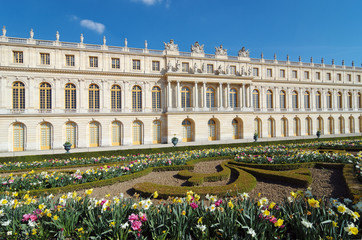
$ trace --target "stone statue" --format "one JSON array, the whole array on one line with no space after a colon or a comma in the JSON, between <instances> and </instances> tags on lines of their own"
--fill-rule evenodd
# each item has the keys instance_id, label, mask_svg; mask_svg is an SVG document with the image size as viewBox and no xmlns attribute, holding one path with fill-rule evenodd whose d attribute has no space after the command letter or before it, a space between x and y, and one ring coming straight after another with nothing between
<instances>
[{"instance_id":1,"label":"stone statue","mask_svg":"<svg viewBox=\"0 0 362 240\"><path fill-rule=\"evenodd\" d=\"M231 71L229 63L226 67L226 74L229 75L231 74Z\"/></svg>"},{"instance_id":2,"label":"stone statue","mask_svg":"<svg viewBox=\"0 0 362 240\"><path fill-rule=\"evenodd\" d=\"M126 37L124 41L125 48L127 48L128 42Z\"/></svg>"},{"instance_id":3,"label":"stone statue","mask_svg":"<svg viewBox=\"0 0 362 240\"><path fill-rule=\"evenodd\" d=\"M196 62L194 65L193 72L196 73L198 72L197 67L198 69L197 64Z\"/></svg>"},{"instance_id":4,"label":"stone statue","mask_svg":"<svg viewBox=\"0 0 362 240\"><path fill-rule=\"evenodd\" d=\"M83 45L84 38L82 33L80 36L81 45L82 43Z\"/></svg>"},{"instance_id":5,"label":"stone statue","mask_svg":"<svg viewBox=\"0 0 362 240\"><path fill-rule=\"evenodd\" d=\"M204 73L206 72L206 66L204 62L202 65L201 72Z\"/></svg>"},{"instance_id":6,"label":"stone statue","mask_svg":"<svg viewBox=\"0 0 362 240\"><path fill-rule=\"evenodd\" d=\"M249 65L248 71L248 75L251 76L252 74L252 69Z\"/></svg>"},{"instance_id":7,"label":"stone statue","mask_svg":"<svg viewBox=\"0 0 362 240\"><path fill-rule=\"evenodd\" d=\"M239 50L238 55L240 57L249 57L250 55L250 54L249 50L245 50L245 46L244 48L243 46L241 50Z\"/></svg>"},{"instance_id":8,"label":"stone statue","mask_svg":"<svg viewBox=\"0 0 362 240\"><path fill-rule=\"evenodd\" d=\"M148 48L148 44L146 39L145 41L145 44L144 45L146 50Z\"/></svg>"},{"instance_id":9,"label":"stone statue","mask_svg":"<svg viewBox=\"0 0 362 240\"><path fill-rule=\"evenodd\" d=\"M181 64L179 60L177 60L176 63L176 70L177 72L181 71Z\"/></svg>"},{"instance_id":10,"label":"stone statue","mask_svg":"<svg viewBox=\"0 0 362 240\"><path fill-rule=\"evenodd\" d=\"M104 35L103 40L103 45L106 45L106 37Z\"/></svg>"},{"instance_id":11,"label":"stone statue","mask_svg":"<svg viewBox=\"0 0 362 240\"><path fill-rule=\"evenodd\" d=\"M172 70L172 65L170 60L169 59L167 66L167 72L171 72Z\"/></svg>"},{"instance_id":12,"label":"stone statue","mask_svg":"<svg viewBox=\"0 0 362 240\"><path fill-rule=\"evenodd\" d=\"M32 28L31 28L30 33L30 37L32 40L34 36L34 32Z\"/></svg>"},{"instance_id":13,"label":"stone statue","mask_svg":"<svg viewBox=\"0 0 362 240\"><path fill-rule=\"evenodd\" d=\"M4 36L5 38L6 34L7 31L5 26L3 26L2 31L2 36Z\"/></svg>"},{"instance_id":14,"label":"stone statue","mask_svg":"<svg viewBox=\"0 0 362 240\"><path fill-rule=\"evenodd\" d=\"M204 53L204 44L200 45L197 40L194 45L191 45L191 52L196 53Z\"/></svg>"},{"instance_id":15,"label":"stone statue","mask_svg":"<svg viewBox=\"0 0 362 240\"><path fill-rule=\"evenodd\" d=\"M172 38L169 43L165 43L164 41L165 50L172 51L178 51L178 45L174 43L174 41Z\"/></svg>"},{"instance_id":16,"label":"stone statue","mask_svg":"<svg viewBox=\"0 0 362 240\"><path fill-rule=\"evenodd\" d=\"M58 30L56 33L56 41L59 41L60 36Z\"/></svg>"},{"instance_id":17,"label":"stone statue","mask_svg":"<svg viewBox=\"0 0 362 240\"><path fill-rule=\"evenodd\" d=\"M221 47L215 47L215 55L227 55L227 49L224 49L222 45L219 46Z\"/></svg>"},{"instance_id":18,"label":"stone statue","mask_svg":"<svg viewBox=\"0 0 362 240\"><path fill-rule=\"evenodd\" d=\"M246 74L245 70L245 66L242 66L240 74L241 76L245 76Z\"/></svg>"},{"instance_id":19,"label":"stone statue","mask_svg":"<svg viewBox=\"0 0 362 240\"><path fill-rule=\"evenodd\" d=\"M218 70L217 70L219 74L223 74L222 66L220 65L219 64Z\"/></svg>"}]
</instances>

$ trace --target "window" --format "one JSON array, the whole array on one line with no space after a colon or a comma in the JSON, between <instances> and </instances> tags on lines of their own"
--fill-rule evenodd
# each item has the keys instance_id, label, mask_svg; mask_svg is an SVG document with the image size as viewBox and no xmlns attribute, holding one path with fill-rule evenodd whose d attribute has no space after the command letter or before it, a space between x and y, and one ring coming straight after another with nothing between
<instances>
[{"instance_id":1,"label":"window","mask_svg":"<svg viewBox=\"0 0 362 240\"><path fill-rule=\"evenodd\" d=\"M360 82L361 82L361 75L357 75L357 81Z\"/></svg>"},{"instance_id":2,"label":"window","mask_svg":"<svg viewBox=\"0 0 362 240\"><path fill-rule=\"evenodd\" d=\"M72 148L74 148L76 147L77 131L77 125L73 122L68 122L66 125L66 141L71 143L72 144Z\"/></svg>"},{"instance_id":3,"label":"window","mask_svg":"<svg viewBox=\"0 0 362 240\"><path fill-rule=\"evenodd\" d=\"M98 57L90 56L89 59L89 67L92 67L97 68L98 66Z\"/></svg>"},{"instance_id":4,"label":"window","mask_svg":"<svg viewBox=\"0 0 362 240\"><path fill-rule=\"evenodd\" d=\"M321 109L322 108L321 105L321 94L318 90L316 93L316 107L317 109Z\"/></svg>"},{"instance_id":5,"label":"window","mask_svg":"<svg viewBox=\"0 0 362 240\"><path fill-rule=\"evenodd\" d=\"M298 76L297 75L297 71L296 70L292 70L292 78L296 79Z\"/></svg>"},{"instance_id":6,"label":"window","mask_svg":"<svg viewBox=\"0 0 362 240\"><path fill-rule=\"evenodd\" d=\"M121 140L122 140L121 127L122 126L120 122L118 121L113 121L112 124L111 129L112 127L112 146L118 146L122 145Z\"/></svg>"},{"instance_id":7,"label":"window","mask_svg":"<svg viewBox=\"0 0 362 240\"><path fill-rule=\"evenodd\" d=\"M321 132L322 135L324 132L323 119L320 117L318 117L317 120L317 130Z\"/></svg>"},{"instance_id":8,"label":"window","mask_svg":"<svg viewBox=\"0 0 362 240\"><path fill-rule=\"evenodd\" d=\"M267 90L267 109L272 109L273 107L273 92L271 90Z\"/></svg>"},{"instance_id":9,"label":"window","mask_svg":"<svg viewBox=\"0 0 362 240\"><path fill-rule=\"evenodd\" d=\"M362 108L362 94L360 93L358 93L357 98L357 102L359 110L360 109Z\"/></svg>"},{"instance_id":10,"label":"window","mask_svg":"<svg viewBox=\"0 0 362 240\"><path fill-rule=\"evenodd\" d=\"M13 109L16 110L24 110L25 108L25 88L23 83L19 82L15 82L13 85L12 90L12 99Z\"/></svg>"},{"instance_id":11,"label":"window","mask_svg":"<svg viewBox=\"0 0 362 240\"><path fill-rule=\"evenodd\" d=\"M286 94L284 90L281 90L280 93L280 108L282 109L286 109Z\"/></svg>"},{"instance_id":12,"label":"window","mask_svg":"<svg viewBox=\"0 0 362 240\"><path fill-rule=\"evenodd\" d=\"M327 108L330 109L332 108L332 95L330 91L328 91L326 97L327 104Z\"/></svg>"},{"instance_id":13,"label":"window","mask_svg":"<svg viewBox=\"0 0 362 240\"><path fill-rule=\"evenodd\" d=\"M331 73L327 73L326 76L327 80L331 80L332 78L331 77Z\"/></svg>"},{"instance_id":14,"label":"window","mask_svg":"<svg viewBox=\"0 0 362 240\"><path fill-rule=\"evenodd\" d=\"M66 55L66 66L75 66L75 56L73 55Z\"/></svg>"},{"instance_id":15,"label":"window","mask_svg":"<svg viewBox=\"0 0 362 240\"><path fill-rule=\"evenodd\" d=\"M100 107L99 102L99 89L98 85L94 84L91 84L89 87L89 110L98 111Z\"/></svg>"},{"instance_id":16,"label":"window","mask_svg":"<svg viewBox=\"0 0 362 240\"><path fill-rule=\"evenodd\" d=\"M158 61L152 61L152 71L160 71L160 62Z\"/></svg>"},{"instance_id":17,"label":"window","mask_svg":"<svg viewBox=\"0 0 362 240\"><path fill-rule=\"evenodd\" d=\"M182 65L182 72L189 72L189 63L183 62Z\"/></svg>"},{"instance_id":18,"label":"window","mask_svg":"<svg viewBox=\"0 0 362 240\"><path fill-rule=\"evenodd\" d=\"M253 68L253 76L259 76L259 68Z\"/></svg>"},{"instance_id":19,"label":"window","mask_svg":"<svg viewBox=\"0 0 362 240\"><path fill-rule=\"evenodd\" d=\"M239 121L237 119L233 119L232 122L232 128L233 134L232 138L234 139L238 139L242 138L240 137L241 133L240 135L240 130Z\"/></svg>"},{"instance_id":20,"label":"window","mask_svg":"<svg viewBox=\"0 0 362 240\"><path fill-rule=\"evenodd\" d=\"M304 94L304 108L306 109L310 109L310 93L307 91L305 91Z\"/></svg>"},{"instance_id":21,"label":"window","mask_svg":"<svg viewBox=\"0 0 362 240\"><path fill-rule=\"evenodd\" d=\"M235 75L236 75L236 66L230 66L230 74Z\"/></svg>"},{"instance_id":22,"label":"window","mask_svg":"<svg viewBox=\"0 0 362 240\"><path fill-rule=\"evenodd\" d=\"M13 51L13 63L23 63L23 52L21 51Z\"/></svg>"},{"instance_id":23,"label":"window","mask_svg":"<svg viewBox=\"0 0 362 240\"><path fill-rule=\"evenodd\" d=\"M286 118L282 118L281 121L281 136L284 137L288 136L288 120Z\"/></svg>"},{"instance_id":24,"label":"window","mask_svg":"<svg viewBox=\"0 0 362 240\"><path fill-rule=\"evenodd\" d=\"M214 108L215 106L215 91L212 87L208 87L210 88L207 88L206 95L206 104L207 108Z\"/></svg>"},{"instance_id":25,"label":"window","mask_svg":"<svg viewBox=\"0 0 362 240\"><path fill-rule=\"evenodd\" d=\"M275 137L275 120L273 118L269 118L268 121L268 137Z\"/></svg>"},{"instance_id":26,"label":"window","mask_svg":"<svg viewBox=\"0 0 362 240\"><path fill-rule=\"evenodd\" d=\"M300 119L296 117L296 118L293 119L294 127L294 136L300 136Z\"/></svg>"},{"instance_id":27,"label":"window","mask_svg":"<svg viewBox=\"0 0 362 240\"><path fill-rule=\"evenodd\" d=\"M141 70L140 61L141 60L133 60L132 62L133 70Z\"/></svg>"},{"instance_id":28,"label":"window","mask_svg":"<svg viewBox=\"0 0 362 240\"><path fill-rule=\"evenodd\" d=\"M182 141L184 142L188 142L192 141L192 124L190 120L185 119L182 123L183 133L183 137Z\"/></svg>"},{"instance_id":29,"label":"window","mask_svg":"<svg viewBox=\"0 0 362 240\"><path fill-rule=\"evenodd\" d=\"M40 63L43 65L49 65L50 63L50 54L48 53L40 53Z\"/></svg>"},{"instance_id":30,"label":"window","mask_svg":"<svg viewBox=\"0 0 362 240\"><path fill-rule=\"evenodd\" d=\"M254 129L255 129L254 133L256 133L260 139L262 136L262 123L261 119L257 118L255 118L254 123Z\"/></svg>"},{"instance_id":31,"label":"window","mask_svg":"<svg viewBox=\"0 0 362 240\"><path fill-rule=\"evenodd\" d=\"M320 80L320 72L316 72L316 79L319 80Z\"/></svg>"},{"instance_id":32,"label":"window","mask_svg":"<svg viewBox=\"0 0 362 240\"><path fill-rule=\"evenodd\" d=\"M208 121L208 125L209 135L208 140L212 141L217 139L217 131L216 127L217 128L215 120L211 119Z\"/></svg>"},{"instance_id":33,"label":"window","mask_svg":"<svg viewBox=\"0 0 362 240\"><path fill-rule=\"evenodd\" d=\"M280 69L280 76L281 78L285 78L285 70L284 69Z\"/></svg>"},{"instance_id":34,"label":"window","mask_svg":"<svg viewBox=\"0 0 362 240\"><path fill-rule=\"evenodd\" d=\"M51 127L50 123L42 123L40 126L40 146L41 150L50 149L51 147Z\"/></svg>"},{"instance_id":35,"label":"window","mask_svg":"<svg viewBox=\"0 0 362 240\"><path fill-rule=\"evenodd\" d=\"M342 94L343 93L339 92L337 94L337 105L339 109L342 109L343 107Z\"/></svg>"},{"instance_id":36,"label":"window","mask_svg":"<svg viewBox=\"0 0 362 240\"><path fill-rule=\"evenodd\" d=\"M118 85L113 85L111 88L111 110L114 111L120 111L122 107L121 104L121 87Z\"/></svg>"},{"instance_id":37,"label":"window","mask_svg":"<svg viewBox=\"0 0 362 240\"><path fill-rule=\"evenodd\" d=\"M24 151L24 136L25 128L24 124L20 123L17 123L13 125L13 151Z\"/></svg>"},{"instance_id":38,"label":"window","mask_svg":"<svg viewBox=\"0 0 362 240\"><path fill-rule=\"evenodd\" d=\"M304 79L309 79L309 71L304 71Z\"/></svg>"},{"instance_id":39,"label":"window","mask_svg":"<svg viewBox=\"0 0 362 240\"><path fill-rule=\"evenodd\" d=\"M138 112L142 111L142 91L141 87L137 86L134 86L132 89L132 109L134 112Z\"/></svg>"},{"instance_id":40,"label":"window","mask_svg":"<svg viewBox=\"0 0 362 240\"><path fill-rule=\"evenodd\" d=\"M99 123L95 122L91 122L89 125L89 147L98 147L99 145L99 136L100 130Z\"/></svg>"},{"instance_id":41,"label":"window","mask_svg":"<svg viewBox=\"0 0 362 240\"><path fill-rule=\"evenodd\" d=\"M41 83L40 86L39 91L40 89L40 109L44 109L43 110L47 109L51 109L52 107L52 96L51 87L49 83Z\"/></svg>"},{"instance_id":42,"label":"window","mask_svg":"<svg viewBox=\"0 0 362 240\"><path fill-rule=\"evenodd\" d=\"M232 108L236 108L237 106L237 90L233 88L231 89L230 90L230 94L229 92L230 98L230 107Z\"/></svg>"},{"instance_id":43,"label":"window","mask_svg":"<svg viewBox=\"0 0 362 240\"><path fill-rule=\"evenodd\" d=\"M299 108L298 93L297 91L293 91L292 94L292 107L294 110Z\"/></svg>"},{"instance_id":44,"label":"window","mask_svg":"<svg viewBox=\"0 0 362 240\"><path fill-rule=\"evenodd\" d=\"M183 108L187 108L191 107L191 93L189 88L187 87L182 87L181 92L181 107Z\"/></svg>"},{"instance_id":45,"label":"window","mask_svg":"<svg viewBox=\"0 0 362 240\"><path fill-rule=\"evenodd\" d=\"M120 67L120 59L118 58L112 58L112 68L115 69L119 69Z\"/></svg>"},{"instance_id":46,"label":"window","mask_svg":"<svg viewBox=\"0 0 362 240\"><path fill-rule=\"evenodd\" d=\"M76 109L76 88L74 84L69 83L65 85L65 109Z\"/></svg>"},{"instance_id":47,"label":"window","mask_svg":"<svg viewBox=\"0 0 362 240\"><path fill-rule=\"evenodd\" d=\"M342 80L342 76L339 72L337 75L337 80L340 81Z\"/></svg>"},{"instance_id":48,"label":"window","mask_svg":"<svg viewBox=\"0 0 362 240\"><path fill-rule=\"evenodd\" d=\"M161 91L160 87L156 86L155 85L152 89L152 109L155 110L160 110L161 108Z\"/></svg>"},{"instance_id":49,"label":"window","mask_svg":"<svg viewBox=\"0 0 362 240\"><path fill-rule=\"evenodd\" d=\"M134 121L136 122L133 122L133 144L136 145L142 144L142 122L138 121Z\"/></svg>"},{"instance_id":50,"label":"window","mask_svg":"<svg viewBox=\"0 0 362 240\"><path fill-rule=\"evenodd\" d=\"M305 132L306 130L306 135L310 135L308 136L312 135L312 119L309 117L308 116L305 120L306 127Z\"/></svg>"},{"instance_id":51,"label":"window","mask_svg":"<svg viewBox=\"0 0 362 240\"><path fill-rule=\"evenodd\" d=\"M256 89L254 89L252 95L253 93L253 105L254 109L260 109L260 100L259 91Z\"/></svg>"},{"instance_id":52,"label":"window","mask_svg":"<svg viewBox=\"0 0 362 240\"><path fill-rule=\"evenodd\" d=\"M348 92L347 96L348 100L348 102L347 100L348 106L346 106L350 109L354 108L353 107L353 103L352 99L353 101L352 94L351 92Z\"/></svg>"},{"instance_id":53,"label":"window","mask_svg":"<svg viewBox=\"0 0 362 240\"><path fill-rule=\"evenodd\" d=\"M156 144L161 143L161 122L159 120L155 120L154 122L153 120L153 143Z\"/></svg>"},{"instance_id":54,"label":"window","mask_svg":"<svg viewBox=\"0 0 362 240\"><path fill-rule=\"evenodd\" d=\"M207 73L213 73L214 72L214 68L213 64L207 64Z\"/></svg>"},{"instance_id":55,"label":"window","mask_svg":"<svg viewBox=\"0 0 362 240\"><path fill-rule=\"evenodd\" d=\"M272 77L272 69L268 68L267 71L267 77Z\"/></svg>"},{"instance_id":56,"label":"window","mask_svg":"<svg viewBox=\"0 0 362 240\"><path fill-rule=\"evenodd\" d=\"M352 80L351 74L347 74L347 79L350 83Z\"/></svg>"},{"instance_id":57,"label":"window","mask_svg":"<svg viewBox=\"0 0 362 240\"><path fill-rule=\"evenodd\" d=\"M354 133L355 132L354 119L351 115L349 118L349 129L350 133Z\"/></svg>"}]
</instances>

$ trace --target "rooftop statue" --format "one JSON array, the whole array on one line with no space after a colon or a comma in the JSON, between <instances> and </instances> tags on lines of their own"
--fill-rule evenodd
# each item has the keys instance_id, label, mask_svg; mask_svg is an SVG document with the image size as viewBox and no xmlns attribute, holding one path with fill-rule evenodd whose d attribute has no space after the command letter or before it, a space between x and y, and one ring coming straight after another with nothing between
<instances>
[{"instance_id":1,"label":"rooftop statue","mask_svg":"<svg viewBox=\"0 0 362 240\"><path fill-rule=\"evenodd\" d=\"M191 52L196 53L204 53L204 44L200 45L197 40L194 45L191 45Z\"/></svg>"},{"instance_id":2,"label":"rooftop statue","mask_svg":"<svg viewBox=\"0 0 362 240\"><path fill-rule=\"evenodd\" d=\"M249 57L250 55L250 54L249 50L245 50L245 46L244 48L243 46L241 50L239 50L238 55L240 57Z\"/></svg>"},{"instance_id":3,"label":"rooftop statue","mask_svg":"<svg viewBox=\"0 0 362 240\"><path fill-rule=\"evenodd\" d=\"M215 47L215 55L227 55L227 49L224 49L222 45L219 46L221 47Z\"/></svg>"},{"instance_id":4,"label":"rooftop statue","mask_svg":"<svg viewBox=\"0 0 362 240\"><path fill-rule=\"evenodd\" d=\"M174 43L174 41L172 38L169 43L165 43L164 41L165 50L172 51L178 51L178 45Z\"/></svg>"}]
</instances>

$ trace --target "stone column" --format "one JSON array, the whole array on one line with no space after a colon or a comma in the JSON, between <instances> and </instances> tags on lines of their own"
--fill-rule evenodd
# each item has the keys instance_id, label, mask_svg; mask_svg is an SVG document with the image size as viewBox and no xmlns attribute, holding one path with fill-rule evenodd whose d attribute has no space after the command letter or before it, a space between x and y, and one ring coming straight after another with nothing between
<instances>
[{"instance_id":1,"label":"stone column","mask_svg":"<svg viewBox=\"0 0 362 240\"><path fill-rule=\"evenodd\" d=\"M219 110L221 108L223 108L223 89L221 81L219 84L219 102L218 106Z\"/></svg>"},{"instance_id":2,"label":"stone column","mask_svg":"<svg viewBox=\"0 0 362 240\"><path fill-rule=\"evenodd\" d=\"M251 108L252 102L252 91L251 93L252 86L253 85L249 84L247 94L248 92L247 103L247 107L250 108Z\"/></svg>"},{"instance_id":3,"label":"stone column","mask_svg":"<svg viewBox=\"0 0 362 240\"><path fill-rule=\"evenodd\" d=\"M293 111L292 100L292 92L290 88L287 88L286 105L288 106L286 106L288 110L289 111Z\"/></svg>"},{"instance_id":4,"label":"stone column","mask_svg":"<svg viewBox=\"0 0 362 240\"><path fill-rule=\"evenodd\" d=\"M245 89L245 84L241 84L240 91L240 96L239 94L240 98L239 96L240 106L241 108L245 108L246 106L246 99L245 92L246 94Z\"/></svg>"},{"instance_id":5,"label":"stone column","mask_svg":"<svg viewBox=\"0 0 362 240\"><path fill-rule=\"evenodd\" d=\"M299 107L300 111L304 111L305 110L304 107L304 90L303 88L299 88Z\"/></svg>"},{"instance_id":6,"label":"stone column","mask_svg":"<svg viewBox=\"0 0 362 240\"><path fill-rule=\"evenodd\" d=\"M126 91L126 86L124 81L122 81L121 88L122 86L121 91L121 107L123 113L125 111L126 101L125 95Z\"/></svg>"},{"instance_id":7,"label":"stone column","mask_svg":"<svg viewBox=\"0 0 362 240\"><path fill-rule=\"evenodd\" d=\"M181 107L180 102L181 102L180 89L180 82L178 79L177 84L177 88L176 97L177 95L176 104L176 108L179 109Z\"/></svg>"},{"instance_id":8,"label":"stone column","mask_svg":"<svg viewBox=\"0 0 362 240\"><path fill-rule=\"evenodd\" d=\"M206 82L203 82L203 102L202 100L203 104L203 108L206 109L207 108L206 103Z\"/></svg>"},{"instance_id":9,"label":"stone column","mask_svg":"<svg viewBox=\"0 0 362 240\"><path fill-rule=\"evenodd\" d=\"M280 111L280 99L279 94L280 96L280 91L278 87L274 87L274 95L273 93L274 98L273 100L275 111Z\"/></svg>"},{"instance_id":10,"label":"stone column","mask_svg":"<svg viewBox=\"0 0 362 240\"><path fill-rule=\"evenodd\" d=\"M168 81L167 92L167 103L168 111L171 110L172 106L172 92L171 81Z\"/></svg>"},{"instance_id":11,"label":"stone column","mask_svg":"<svg viewBox=\"0 0 362 240\"><path fill-rule=\"evenodd\" d=\"M225 101L226 99L226 108L230 109L230 85L231 84L227 83L226 94Z\"/></svg>"}]
</instances>

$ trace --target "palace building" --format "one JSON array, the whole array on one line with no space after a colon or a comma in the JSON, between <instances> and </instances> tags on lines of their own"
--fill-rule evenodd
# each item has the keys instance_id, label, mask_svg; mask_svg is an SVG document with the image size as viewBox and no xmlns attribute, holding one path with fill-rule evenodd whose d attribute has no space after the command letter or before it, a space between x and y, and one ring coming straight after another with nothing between
<instances>
[{"instance_id":1,"label":"palace building","mask_svg":"<svg viewBox=\"0 0 362 240\"><path fill-rule=\"evenodd\" d=\"M191 52L181 52L173 40L165 44L164 50L149 50L146 41L144 48L129 48L126 39L123 47L107 46L105 37L102 45L85 44L82 34L79 43L62 42L57 31L56 41L36 40L32 29L29 38L8 37L4 26L0 41L0 152L59 149L68 141L76 148L169 143L175 135L180 141L204 144L210 141L235 142L253 138L255 132L261 138L314 136L318 130L324 135L337 136L360 135L362 131L362 67L330 64L307 62L280 61L275 57L271 60L250 58L248 50L243 47L236 56L228 56L226 49L221 46L215 48L215 54L204 54L204 46L197 42L191 46Z\"/></svg>"}]
</instances>

